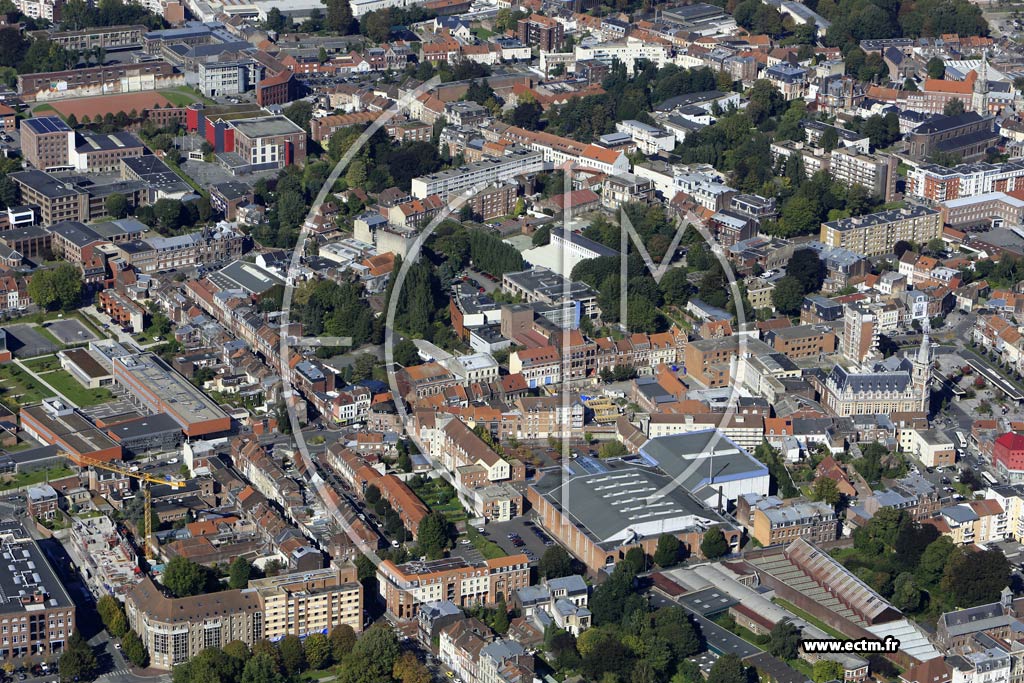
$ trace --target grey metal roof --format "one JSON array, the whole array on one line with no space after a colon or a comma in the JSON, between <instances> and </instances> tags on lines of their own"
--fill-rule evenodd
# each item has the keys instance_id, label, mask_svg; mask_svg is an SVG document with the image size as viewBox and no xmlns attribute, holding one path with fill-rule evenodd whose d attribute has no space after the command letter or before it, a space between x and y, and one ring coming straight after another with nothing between
<instances>
[{"instance_id":1,"label":"grey metal roof","mask_svg":"<svg viewBox=\"0 0 1024 683\"><path fill-rule=\"evenodd\" d=\"M716 429L708 429L689 433L664 436L648 440L640 449L641 455L665 472L679 486L689 491L695 491L710 484L741 479L768 476L767 467L748 454L745 450Z\"/></svg>"}]
</instances>

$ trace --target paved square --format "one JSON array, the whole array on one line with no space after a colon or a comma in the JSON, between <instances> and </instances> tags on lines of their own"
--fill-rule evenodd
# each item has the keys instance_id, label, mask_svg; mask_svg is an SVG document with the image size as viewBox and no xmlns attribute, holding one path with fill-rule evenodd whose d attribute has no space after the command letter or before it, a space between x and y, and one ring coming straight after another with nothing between
<instances>
[{"instance_id":1,"label":"paved square","mask_svg":"<svg viewBox=\"0 0 1024 683\"><path fill-rule=\"evenodd\" d=\"M54 353L59 350L53 342L47 339L39 333L35 326L23 323L8 326L5 328L7 332L7 347L15 357L21 359Z\"/></svg>"},{"instance_id":2,"label":"paved square","mask_svg":"<svg viewBox=\"0 0 1024 683\"><path fill-rule=\"evenodd\" d=\"M79 344L97 340L98 338L90 329L77 319L72 318L70 319L56 320L45 324L46 329L58 339L62 343L66 345Z\"/></svg>"}]
</instances>

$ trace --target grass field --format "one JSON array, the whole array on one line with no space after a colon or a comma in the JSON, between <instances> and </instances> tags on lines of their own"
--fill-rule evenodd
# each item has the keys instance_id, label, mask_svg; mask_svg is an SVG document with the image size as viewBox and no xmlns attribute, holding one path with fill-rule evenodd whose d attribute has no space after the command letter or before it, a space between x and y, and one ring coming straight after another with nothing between
<instances>
[{"instance_id":1,"label":"grass field","mask_svg":"<svg viewBox=\"0 0 1024 683\"><path fill-rule=\"evenodd\" d=\"M49 355L47 356L42 356L23 361L26 366L36 373L42 373L60 369L60 362L55 355Z\"/></svg>"},{"instance_id":2,"label":"grass field","mask_svg":"<svg viewBox=\"0 0 1024 683\"><path fill-rule=\"evenodd\" d=\"M195 97L190 94L174 90L166 90L159 93L173 105L177 107L185 107L196 102L198 98Z\"/></svg>"},{"instance_id":3,"label":"grass field","mask_svg":"<svg viewBox=\"0 0 1024 683\"><path fill-rule=\"evenodd\" d=\"M86 388L67 372L63 370L55 370L44 373L40 373L40 377L69 400L81 407L89 407L101 404L112 400L113 396L109 390L104 388L96 389Z\"/></svg>"},{"instance_id":4,"label":"grass field","mask_svg":"<svg viewBox=\"0 0 1024 683\"><path fill-rule=\"evenodd\" d=\"M16 410L23 405L41 402L44 397L52 395L51 391L39 383L26 372L12 363L0 366L0 399L9 407Z\"/></svg>"}]
</instances>

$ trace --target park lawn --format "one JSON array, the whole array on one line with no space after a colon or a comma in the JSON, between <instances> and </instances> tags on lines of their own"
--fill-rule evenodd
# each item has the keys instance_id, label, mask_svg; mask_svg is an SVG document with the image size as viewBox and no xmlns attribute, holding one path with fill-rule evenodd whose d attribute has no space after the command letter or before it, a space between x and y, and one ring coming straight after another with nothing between
<instances>
[{"instance_id":1,"label":"park lawn","mask_svg":"<svg viewBox=\"0 0 1024 683\"><path fill-rule=\"evenodd\" d=\"M41 470L17 474L0 484L0 490L9 490L22 487L71 476L74 472L66 466L57 466Z\"/></svg>"},{"instance_id":2,"label":"park lawn","mask_svg":"<svg viewBox=\"0 0 1024 683\"><path fill-rule=\"evenodd\" d=\"M55 355L46 355L37 357L23 361L24 365L37 373L42 373L60 369L60 362Z\"/></svg>"},{"instance_id":3,"label":"park lawn","mask_svg":"<svg viewBox=\"0 0 1024 683\"><path fill-rule=\"evenodd\" d=\"M0 366L0 391L0 397L11 407L18 409L23 405L40 402L43 398L52 395L51 391L39 383L26 372L12 363Z\"/></svg>"},{"instance_id":4,"label":"park lawn","mask_svg":"<svg viewBox=\"0 0 1024 683\"><path fill-rule=\"evenodd\" d=\"M482 27L477 28L472 30L472 32L475 36L481 40L486 40L495 34L494 32L489 30Z\"/></svg>"},{"instance_id":5,"label":"park lawn","mask_svg":"<svg viewBox=\"0 0 1024 683\"><path fill-rule=\"evenodd\" d=\"M468 519L468 515L462 506L453 487L442 478L438 477L434 479L428 479L423 485L413 489L414 493L418 496L431 511L442 512L450 522L457 523Z\"/></svg>"},{"instance_id":6,"label":"park lawn","mask_svg":"<svg viewBox=\"0 0 1024 683\"><path fill-rule=\"evenodd\" d=\"M40 377L69 400L81 407L90 407L111 401L113 397L112 393L106 388L92 389L85 387L66 371L62 370L56 370L45 373L41 373Z\"/></svg>"}]
</instances>

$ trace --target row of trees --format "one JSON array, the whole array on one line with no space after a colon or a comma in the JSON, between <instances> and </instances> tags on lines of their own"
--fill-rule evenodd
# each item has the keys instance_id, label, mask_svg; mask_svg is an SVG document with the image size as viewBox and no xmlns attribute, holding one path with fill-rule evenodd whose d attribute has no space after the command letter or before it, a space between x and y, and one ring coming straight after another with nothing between
<instances>
[{"instance_id":1,"label":"row of trees","mask_svg":"<svg viewBox=\"0 0 1024 683\"><path fill-rule=\"evenodd\" d=\"M129 629L127 618L122 603L109 594L104 594L97 602L97 609L104 627L110 635L121 640L122 653L134 666L141 667L147 666L149 662L149 654L140 636L134 631ZM66 675L62 666L62 674Z\"/></svg>"},{"instance_id":2,"label":"row of trees","mask_svg":"<svg viewBox=\"0 0 1024 683\"><path fill-rule=\"evenodd\" d=\"M988 26L979 7L965 0L900 0L893 2L885 0L819 0L808 3L832 23L824 40L826 45L843 47L865 39L899 37L934 37L946 33L956 33L967 36L988 34Z\"/></svg>"},{"instance_id":3,"label":"row of trees","mask_svg":"<svg viewBox=\"0 0 1024 683\"><path fill-rule=\"evenodd\" d=\"M290 683L298 680L300 675L307 670L321 670L333 665L339 665L337 679L343 683L429 683L429 671L410 653L402 653L394 632L387 625L376 625L358 637L348 625L338 625L328 635L312 634L303 639L293 635L286 636L275 644L265 640L258 641L251 648L240 641L229 642L222 648L207 648L192 659L176 666L172 673L173 683L193 683L197 681L219 681L223 683Z\"/></svg>"}]
</instances>

